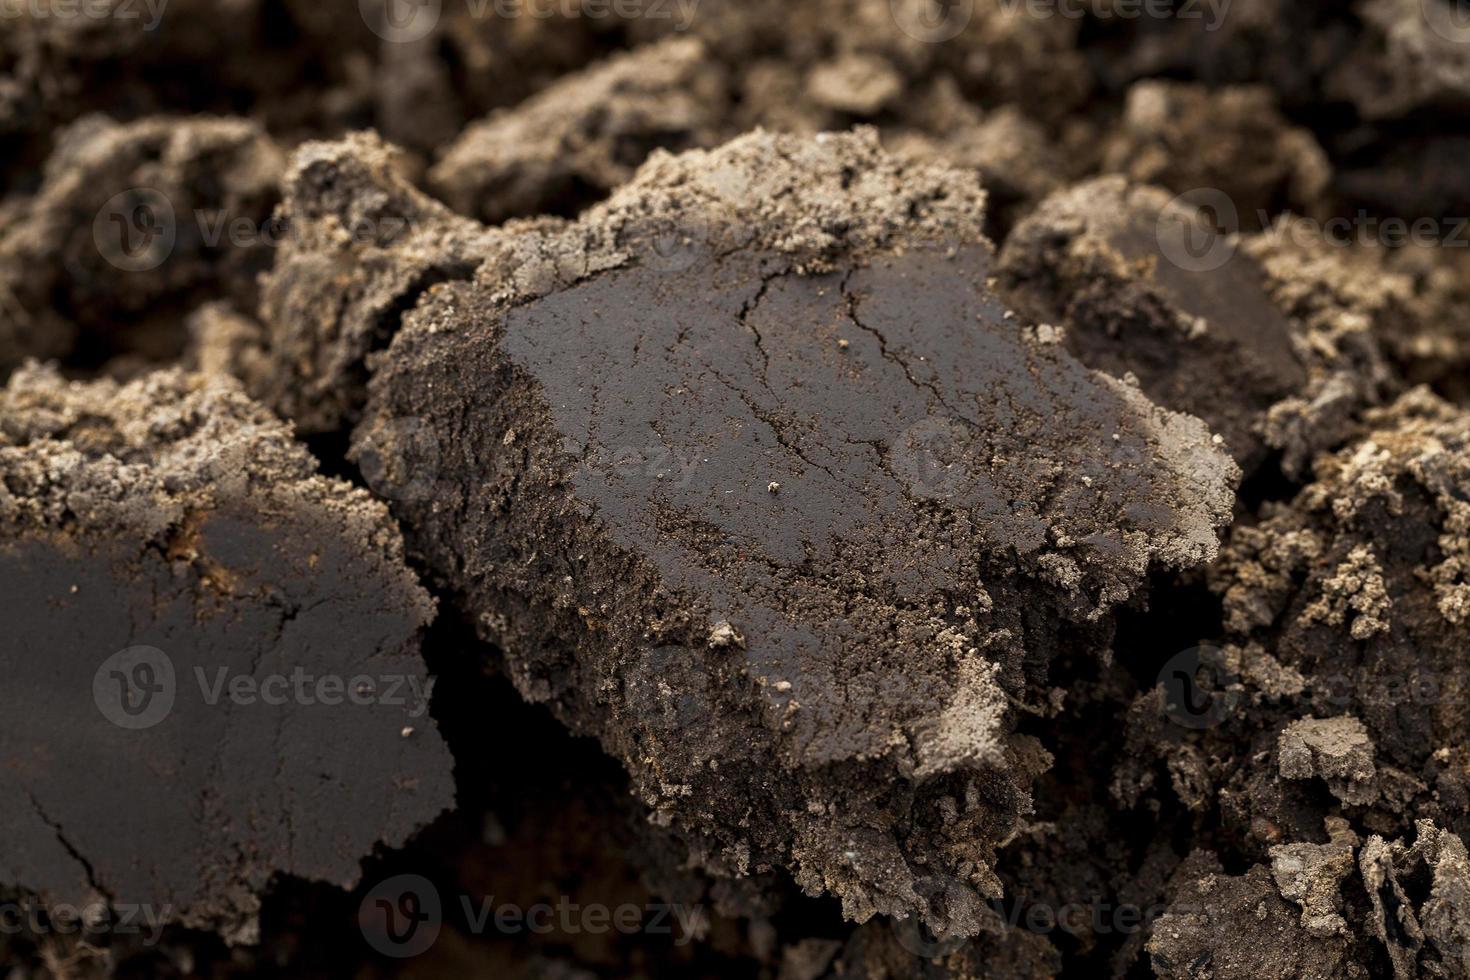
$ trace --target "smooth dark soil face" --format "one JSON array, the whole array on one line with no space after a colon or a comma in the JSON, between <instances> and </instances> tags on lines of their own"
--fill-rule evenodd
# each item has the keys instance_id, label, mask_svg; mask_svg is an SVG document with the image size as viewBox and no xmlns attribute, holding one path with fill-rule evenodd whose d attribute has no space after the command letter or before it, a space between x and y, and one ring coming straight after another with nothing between
<instances>
[{"instance_id":1,"label":"smooth dark soil face","mask_svg":"<svg viewBox=\"0 0 1470 980\"><path fill-rule=\"evenodd\" d=\"M529 5L120 0L16 5L0 19L0 793L0 973L31 976L990 978L1470 978L1470 405L1469 34L1442 0L1176 5L1169 16L1059 16L1045 7L896 0L761 0ZM1417 223L1437 245L1394 240ZM345 698L366 677L377 698Z\"/></svg>"},{"instance_id":2,"label":"smooth dark soil face","mask_svg":"<svg viewBox=\"0 0 1470 980\"><path fill-rule=\"evenodd\" d=\"M247 593L262 589L261 600L230 601L129 541L22 540L7 546L2 584L18 612L11 622L7 670L17 707L6 715L4 752L21 765L6 774L7 865L14 880L62 900L81 903L94 893L118 902L174 906L181 920L235 932L274 871L327 881L356 877L356 858L384 837L403 838L412 824L448 804L447 767L424 709L424 672L413 643L414 619L384 608L387 597L351 569L354 558L328 537L313 540L307 527L291 529L318 560L280 554L281 528L260 529L247 517L220 515L197 525L201 558ZM352 704L321 679L374 678L388 704ZM235 702L230 690L247 680L267 685ZM135 651L100 668L95 651ZM331 821L319 819L343 800L359 801ZM264 699L295 698L303 690L302 703L277 706ZM97 671L94 686L73 681L88 670ZM425 731L402 734L416 723Z\"/></svg>"}]
</instances>

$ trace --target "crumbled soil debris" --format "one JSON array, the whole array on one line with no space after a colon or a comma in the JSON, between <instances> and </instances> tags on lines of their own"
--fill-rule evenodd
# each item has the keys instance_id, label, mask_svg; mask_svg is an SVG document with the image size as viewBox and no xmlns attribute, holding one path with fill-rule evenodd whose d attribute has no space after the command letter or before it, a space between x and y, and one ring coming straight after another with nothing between
<instances>
[{"instance_id":1,"label":"crumbled soil debris","mask_svg":"<svg viewBox=\"0 0 1470 980\"><path fill-rule=\"evenodd\" d=\"M1200 85L1147 80L1130 87L1119 123L1104 151L1104 167L1137 183L1159 185L1181 194L1199 188L1217 188L1233 203L1241 229L1261 230L1260 216L1274 214L1288 208L1300 212L1314 209L1330 182L1331 167L1311 132L1292 126L1279 114L1272 91L1264 86L1234 86L1216 90Z\"/></svg>"},{"instance_id":2,"label":"crumbled soil debris","mask_svg":"<svg viewBox=\"0 0 1470 980\"><path fill-rule=\"evenodd\" d=\"M1374 374L1397 376L1410 385L1425 384L1456 403L1465 403L1466 364L1470 357L1470 308L1466 301L1470 285L1470 224L1449 226L1449 240L1444 247L1416 241L1398 249L1371 242L1331 243L1300 219L1281 219L1270 232L1250 242L1249 249L1270 268L1281 268L1273 278L1290 303L1308 302L1304 309L1340 307L1366 321L1392 371L1375 368ZM1339 324L1359 332L1362 328L1350 318L1338 317ZM1342 268L1348 275L1331 274L1332 268ZM1465 247L1453 244L1463 236ZM1328 297L1327 305L1315 297Z\"/></svg>"},{"instance_id":3,"label":"crumbled soil debris","mask_svg":"<svg viewBox=\"0 0 1470 980\"><path fill-rule=\"evenodd\" d=\"M7 6L0 38L0 144L8 151L0 164L0 188L30 193L40 184L40 164L53 152L64 126L98 112L124 123L159 114L237 114L245 107L283 141L294 142L306 135L370 122L370 105L364 97L348 98L354 65L361 62L357 75L368 75L366 57L376 39L359 17L332 17L332 30L315 34L296 8L309 8L310 3L239 0L223 5L203 0L100 0L86 5L19 3Z\"/></svg>"},{"instance_id":4,"label":"crumbled soil debris","mask_svg":"<svg viewBox=\"0 0 1470 980\"><path fill-rule=\"evenodd\" d=\"M65 358L72 364L98 366L123 353L155 365L177 358L184 345L181 314L193 297L229 298L253 309L256 275L269 266L269 244L277 233L270 221L285 157L260 127L241 119L152 117L122 126L102 116L89 116L59 132L38 193L14 202L0 231L0 374L7 373L28 356Z\"/></svg>"},{"instance_id":5,"label":"crumbled soil debris","mask_svg":"<svg viewBox=\"0 0 1470 980\"><path fill-rule=\"evenodd\" d=\"M1442 750L1454 753L1465 714L1453 649L1470 608L1465 604L1463 502L1466 420L1460 411L1418 388L1388 408L1369 413L1361 436L1343 449L1319 459L1315 479L1288 505L1267 505L1257 522L1234 534L1212 576L1224 603L1225 626L1231 639L1261 641L1267 654L1308 679L1322 676L1305 691L1306 703L1340 707L1318 716L1354 716L1310 723L1318 727L1336 723L1344 734L1329 740L1377 756L1402 771L1391 779L1418 772ZM1434 808L1464 805L1442 795ZM1293 735L1286 733L1280 751L1285 753ZM1363 759L1355 767L1371 774Z\"/></svg>"},{"instance_id":6,"label":"crumbled soil debris","mask_svg":"<svg viewBox=\"0 0 1470 980\"><path fill-rule=\"evenodd\" d=\"M1470 978L1470 677L1462 655L1470 622L1470 28L1451 0L1080 3L907 0L231 0L29 0L0 6L0 579L10 700L0 727L0 975L30 977L1024 978ZM396 675L420 696L354 705L263 701L263 681L296 675ZM148 716L167 668L175 697L160 719Z\"/></svg>"},{"instance_id":7,"label":"crumbled soil debris","mask_svg":"<svg viewBox=\"0 0 1470 980\"><path fill-rule=\"evenodd\" d=\"M1365 29L1355 40L1355 52L1327 75L1327 94L1351 101L1366 120L1402 116L1430 106L1462 111L1470 105L1470 50L1466 46L1465 26L1452 5L1438 0L1428 0L1422 5L1414 0L1366 0L1354 5Z\"/></svg>"},{"instance_id":8,"label":"crumbled soil debris","mask_svg":"<svg viewBox=\"0 0 1470 980\"><path fill-rule=\"evenodd\" d=\"M499 232L458 216L417 189L402 175L401 158L373 134L363 133L341 143L307 143L295 155L283 180L285 192L277 217L293 230L262 283L260 309L273 362L267 370L241 370L250 390L308 434L329 431L355 420L364 396L367 357L391 341L403 314L440 284L467 278L496 250Z\"/></svg>"},{"instance_id":9,"label":"crumbled soil debris","mask_svg":"<svg viewBox=\"0 0 1470 980\"><path fill-rule=\"evenodd\" d=\"M1467 819L1464 679L1459 669L1462 623L1459 541L1465 417L1421 388L1366 416L1356 440L1317 461L1315 479L1291 502L1266 504L1254 521L1235 527L1210 583L1223 600L1224 653L1214 689L1194 696L1229 706L1223 713L1202 712L1199 724L1166 730L1144 703L1131 714L1135 748L1156 755L1156 761L1132 760L1119 771L1133 805L1162 793L1218 818L1218 844L1237 860L1255 862L1247 880L1270 869L1281 897L1299 905L1301 918L1281 923L1276 962L1291 963L1287 949L1323 950L1298 966L1329 977L1367 968L1369 975L1411 976L1463 976L1463 950L1443 933L1438 944L1425 943L1414 911L1429 897L1383 899L1394 868L1382 841L1452 829L1445 837L1461 847ZM1150 947L1156 969L1184 969L1197 956L1213 953L1216 975L1257 976L1248 960L1219 960L1226 950L1207 940L1217 915L1206 902L1205 920L1166 917L1157 923ZM1364 868L1363 875L1344 874L1345 858ZM1178 777L1184 763L1198 789Z\"/></svg>"},{"instance_id":10,"label":"crumbled soil debris","mask_svg":"<svg viewBox=\"0 0 1470 980\"><path fill-rule=\"evenodd\" d=\"M1225 875L1208 855L1191 856L1177 876L1169 910L1156 921L1148 947L1152 967L1161 978L1217 977L1226 980L1329 980L1333 978L1363 978L1371 975L1350 958L1353 942L1343 937L1317 935L1301 924L1295 907L1282 897L1271 872L1259 864L1240 876Z\"/></svg>"},{"instance_id":11,"label":"crumbled soil debris","mask_svg":"<svg viewBox=\"0 0 1470 980\"><path fill-rule=\"evenodd\" d=\"M1004 106L990 113L981 113L959 96L952 82L944 81L933 87L931 98L925 100L925 115L922 127L907 121L886 127L883 140L892 151L920 159L941 160L953 166L974 169L987 194L985 230L992 240L1003 240L1019 220L1047 196L1083 172L1074 155L1063 151L1066 144L1014 106Z\"/></svg>"}]
</instances>

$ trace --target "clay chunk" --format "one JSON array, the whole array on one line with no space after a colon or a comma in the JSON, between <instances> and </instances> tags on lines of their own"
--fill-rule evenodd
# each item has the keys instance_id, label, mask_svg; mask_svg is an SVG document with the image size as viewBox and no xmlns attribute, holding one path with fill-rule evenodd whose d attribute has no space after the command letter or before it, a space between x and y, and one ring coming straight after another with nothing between
<instances>
[{"instance_id":1,"label":"clay chunk","mask_svg":"<svg viewBox=\"0 0 1470 980\"><path fill-rule=\"evenodd\" d=\"M1306 469L1314 453L1333 446L1350 434L1350 418L1383 396L1381 357L1364 315L1338 285L1352 277L1336 256L1320 258L1314 269L1293 253L1289 261L1271 253L1279 238L1245 239L1237 233L1242 219L1235 201L1216 190L1174 196L1162 189L1106 176L1067 188L1046 199L1010 236L1000 258L1000 291L1022 314L1063 329L1067 348L1087 365L1120 377L1133 376L1144 393L1162 405L1199 416L1218 434L1248 475L1275 450L1284 456L1283 468L1294 475Z\"/></svg>"},{"instance_id":2,"label":"clay chunk","mask_svg":"<svg viewBox=\"0 0 1470 980\"><path fill-rule=\"evenodd\" d=\"M1210 856L1196 851L1176 875L1174 900L1155 924L1147 946L1155 974L1171 980L1207 976L1230 980L1329 980L1366 975L1352 960L1353 942L1340 936L1316 936L1301 926L1295 909L1279 895L1268 868L1257 864L1240 876L1225 876Z\"/></svg>"},{"instance_id":3,"label":"clay chunk","mask_svg":"<svg viewBox=\"0 0 1470 980\"><path fill-rule=\"evenodd\" d=\"M316 474L314 460L290 439L289 429L229 383L176 371L152 374L127 385L67 383L47 369L19 370L0 396L0 595L5 595L5 640L0 646L9 704L0 721L0 823L6 839L0 883L26 889L53 903L144 907L160 920L219 931L230 942L254 941L259 897L279 873L351 887L361 860L380 843L395 847L452 803L451 760L427 710L432 689L418 647L434 605L402 561L401 540L383 507L358 490Z\"/></svg>"},{"instance_id":4,"label":"clay chunk","mask_svg":"<svg viewBox=\"0 0 1470 980\"><path fill-rule=\"evenodd\" d=\"M428 177L434 188L457 210L489 222L553 211L573 210L626 181L654 147L678 149L715 143L724 123L725 84L722 71L697 40L677 38L640 48L568 76L518 107L499 111L467 128L446 150Z\"/></svg>"},{"instance_id":5,"label":"clay chunk","mask_svg":"<svg viewBox=\"0 0 1470 980\"><path fill-rule=\"evenodd\" d=\"M1029 808L1029 783L1048 761L1036 740L1014 734L1013 703L1045 708L1047 663L1058 649L1102 649L1109 610L1138 590L1150 568L1209 561L1239 473L1201 421L1157 408L1137 389L1081 366L1049 334L1018 322L987 288L993 254L981 231L984 198L970 173L890 158L864 133L803 139L755 133L714 151L655 155L631 183L572 225L526 228L498 243L470 280L445 282L422 294L385 352L371 356L367 402L351 451L372 487L393 502L411 548L472 611L484 636L501 646L516 686L623 761L656 820L680 832L706 867L732 877L784 866L808 892L838 894L849 918L919 915L941 935L979 930L979 894L998 895L994 853ZM396 177L377 169L388 188L359 188L367 200L392 199Z\"/></svg>"}]
</instances>

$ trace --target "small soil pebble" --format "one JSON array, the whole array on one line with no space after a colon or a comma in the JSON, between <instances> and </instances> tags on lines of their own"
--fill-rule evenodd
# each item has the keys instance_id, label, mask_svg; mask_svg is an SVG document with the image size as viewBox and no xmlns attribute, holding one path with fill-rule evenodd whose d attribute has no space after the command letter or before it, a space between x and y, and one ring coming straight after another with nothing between
<instances>
[{"instance_id":1,"label":"small soil pebble","mask_svg":"<svg viewBox=\"0 0 1470 980\"><path fill-rule=\"evenodd\" d=\"M394 847L452 803L451 761L428 712L432 687L418 647L435 607L403 563L401 541L384 508L361 491L322 477L283 425L225 381L173 371L130 383L67 383L49 371L27 367L0 394L0 593L8 597L3 665L10 702L0 722L0 823L7 837L0 881L37 895L51 907L146 909L159 929L170 921L219 932L229 942L256 942L259 896L280 873L349 886L358 878L360 859L381 843Z\"/></svg>"}]
</instances>

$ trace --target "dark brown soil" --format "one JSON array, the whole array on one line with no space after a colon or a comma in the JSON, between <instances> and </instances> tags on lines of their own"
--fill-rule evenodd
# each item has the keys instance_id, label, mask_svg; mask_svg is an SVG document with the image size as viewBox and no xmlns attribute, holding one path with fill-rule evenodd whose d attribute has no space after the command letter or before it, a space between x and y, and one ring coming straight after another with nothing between
<instances>
[{"instance_id":1,"label":"dark brown soil","mask_svg":"<svg viewBox=\"0 0 1470 980\"><path fill-rule=\"evenodd\" d=\"M0 666L0 972L9 977L309 977L1192 978L1470 978L1470 170L1470 25L1450 0L1051 3L1046 0L377 0L325 5L297 0L29 0L0 9Z\"/></svg>"}]
</instances>

